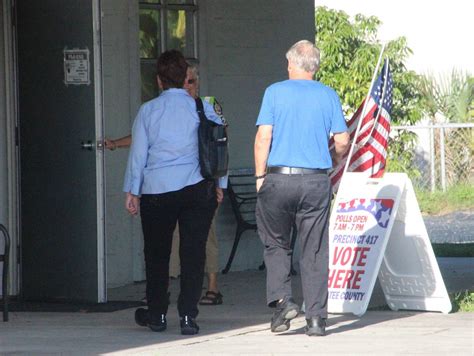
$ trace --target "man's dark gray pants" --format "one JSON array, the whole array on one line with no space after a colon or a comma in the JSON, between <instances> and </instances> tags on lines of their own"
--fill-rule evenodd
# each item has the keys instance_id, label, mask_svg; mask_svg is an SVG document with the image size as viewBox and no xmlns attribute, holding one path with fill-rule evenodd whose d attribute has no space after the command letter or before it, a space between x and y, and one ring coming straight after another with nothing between
<instances>
[{"instance_id":1,"label":"man's dark gray pants","mask_svg":"<svg viewBox=\"0 0 474 356\"><path fill-rule=\"evenodd\" d=\"M291 257L291 230L294 223L297 230L300 248L301 248L300 267L306 318L317 317L327 318L328 280L328 257L329 253L328 236L328 227L332 192L329 177L325 174L288 175L282 174L268 174L258 194L256 213L258 232L264 246L264 257L267 273L267 303L271 306L279 299L292 296L290 271Z\"/></svg>"}]
</instances>

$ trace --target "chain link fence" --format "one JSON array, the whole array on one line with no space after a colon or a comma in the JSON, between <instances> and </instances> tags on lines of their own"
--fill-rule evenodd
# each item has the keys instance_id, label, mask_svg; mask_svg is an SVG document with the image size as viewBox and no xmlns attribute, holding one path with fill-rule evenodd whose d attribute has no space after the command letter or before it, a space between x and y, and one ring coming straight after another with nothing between
<instances>
[{"instance_id":1,"label":"chain link fence","mask_svg":"<svg viewBox=\"0 0 474 356\"><path fill-rule=\"evenodd\" d=\"M440 189L445 191L447 187L460 184L474 184L474 124L459 124L442 124L419 126L391 126L391 135L398 135L404 130L410 131L416 135L416 139L415 155L412 163L413 167L410 167L412 171L418 171L419 175L411 178L417 188L431 190Z\"/></svg>"}]
</instances>

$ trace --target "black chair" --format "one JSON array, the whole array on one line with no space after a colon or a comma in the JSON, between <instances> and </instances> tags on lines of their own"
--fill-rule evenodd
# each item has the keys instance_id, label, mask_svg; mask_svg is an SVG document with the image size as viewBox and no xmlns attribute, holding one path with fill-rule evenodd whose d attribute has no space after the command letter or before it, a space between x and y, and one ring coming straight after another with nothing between
<instances>
[{"instance_id":1,"label":"black chair","mask_svg":"<svg viewBox=\"0 0 474 356\"><path fill-rule=\"evenodd\" d=\"M3 254L0 254L0 262L3 262L2 285L3 310L3 321L6 322L8 321L8 268L9 264L10 242L10 238L7 230L4 225L0 224L0 230L3 234L4 238L4 250Z\"/></svg>"}]
</instances>

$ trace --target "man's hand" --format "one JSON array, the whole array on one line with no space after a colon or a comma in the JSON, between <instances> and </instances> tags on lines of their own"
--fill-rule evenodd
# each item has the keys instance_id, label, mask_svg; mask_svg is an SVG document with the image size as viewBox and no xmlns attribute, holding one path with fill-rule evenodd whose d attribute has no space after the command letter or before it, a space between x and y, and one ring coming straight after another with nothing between
<instances>
[{"instance_id":1,"label":"man's hand","mask_svg":"<svg viewBox=\"0 0 474 356\"><path fill-rule=\"evenodd\" d=\"M331 154L332 164L332 168L333 168L337 167L340 163L342 159L342 157L337 155L334 149L329 153Z\"/></svg>"},{"instance_id":2,"label":"man's hand","mask_svg":"<svg viewBox=\"0 0 474 356\"><path fill-rule=\"evenodd\" d=\"M130 193L126 193L126 197L125 206L128 212L133 216L137 215L139 211L139 197Z\"/></svg>"},{"instance_id":3,"label":"man's hand","mask_svg":"<svg viewBox=\"0 0 474 356\"><path fill-rule=\"evenodd\" d=\"M257 177L262 176L262 178L256 179L256 188L258 193L263 183L266 170L267 166L267 160L269 153L272 140L273 125L259 125L255 140L254 148L255 168L255 176Z\"/></svg>"},{"instance_id":4,"label":"man's hand","mask_svg":"<svg viewBox=\"0 0 474 356\"><path fill-rule=\"evenodd\" d=\"M256 189L257 193L258 193L265 179L266 178L261 178L263 179L257 179L256 182Z\"/></svg>"},{"instance_id":5,"label":"man's hand","mask_svg":"<svg viewBox=\"0 0 474 356\"><path fill-rule=\"evenodd\" d=\"M216 187L216 192L217 200L218 204L222 203L224 195L223 190L222 188Z\"/></svg>"}]
</instances>

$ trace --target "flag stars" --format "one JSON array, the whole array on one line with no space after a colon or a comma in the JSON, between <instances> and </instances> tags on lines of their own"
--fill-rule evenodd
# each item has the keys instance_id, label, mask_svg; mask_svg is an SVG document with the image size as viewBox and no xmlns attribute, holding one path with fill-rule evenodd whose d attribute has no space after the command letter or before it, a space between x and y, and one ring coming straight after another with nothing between
<instances>
[{"instance_id":1,"label":"flag stars","mask_svg":"<svg viewBox=\"0 0 474 356\"><path fill-rule=\"evenodd\" d=\"M356 199L352 199L354 200L351 200L349 204L349 208L355 208L356 204Z\"/></svg>"},{"instance_id":2,"label":"flag stars","mask_svg":"<svg viewBox=\"0 0 474 356\"><path fill-rule=\"evenodd\" d=\"M376 199L375 203L372 208L372 210L376 215L380 210L381 208L382 210L382 206L379 200L378 202Z\"/></svg>"},{"instance_id":3,"label":"flag stars","mask_svg":"<svg viewBox=\"0 0 474 356\"><path fill-rule=\"evenodd\" d=\"M387 227L390 217L392 209L388 207L394 202L387 201L383 201L387 199L373 199L358 198L343 202L338 203L337 213L346 213L358 211L364 211L371 214L377 221L377 224L385 229Z\"/></svg>"},{"instance_id":4,"label":"flag stars","mask_svg":"<svg viewBox=\"0 0 474 356\"><path fill-rule=\"evenodd\" d=\"M364 203L363 204L364 208L368 210L369 210L369 208L372 204L372 200L366 199Z\"/></svg>"},{"instance_id":5,"label":"flag stars","mask_svg":"<svg viewBox=\"0 0 474 356\"><path fill-rule=\"evenodd\" d=\"M390 219L390 214L388 210L385 210L381 212L381 215L379 219L379 222L381 226L386 227L388 223L389 217Z\"/></svg>"}]
</instances>

